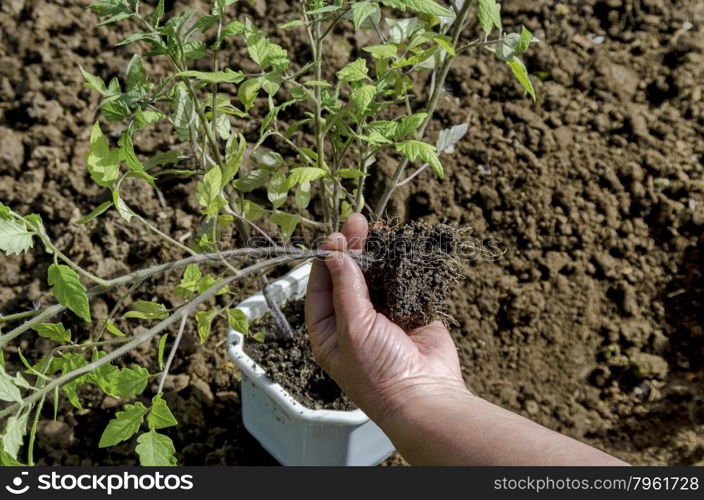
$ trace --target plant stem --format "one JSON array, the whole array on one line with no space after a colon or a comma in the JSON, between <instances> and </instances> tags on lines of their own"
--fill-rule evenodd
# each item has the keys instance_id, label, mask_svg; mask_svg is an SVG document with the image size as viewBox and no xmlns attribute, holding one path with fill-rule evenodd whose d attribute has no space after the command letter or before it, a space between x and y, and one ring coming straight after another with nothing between
<instances>
[{"instance_id":1,"label":"plant stem","mask_svg":"<svg viewBox=\"0 0 704 500\"><path fill-rule=\"evenodd\" d=\"M241 270L238 275L230 276L215 284L203 293L188 303L178 309L173 313L143 334L136 337L134 339L97 360L50 381L41 389L31 394L21 402L12 404L0 411L0 418L8 416L20 408L34 403L56 388L64 385L82 376L91 372L147 342L174 323L195 311L200 304L212 297L222 288L234 282L258 273L267 268L286 263L296 259L297 256L285 255L256 263Z\"/></svg>"},{"instance_id":2,"label":"plant stem","mask_svg":"<svg viewBox=\"0 0 704 500\"><path fill-rule=\"evenodd\" d=\"M260 285L262 293L273 317L279 329L284 338L291 339L293 338L293 331L288 321L276 302L273 299L268 289L268 280L263 274L260 278Z\"/></svg>"},{"instance_id":3,"label":"plant stem","mask_svg":"<svg viewBox=\"0 0 704 500\"><path fill-rule=\"evenodd\" d=\"M424 111L427 114L420 127L417 133L417 138L422 139L428 124L434 113L441 92L450 69L451 64L454 58L448 53L445 58L438 74L434 88ZM386 207L395 189L402 178L409 161L407 158L404 158L397 167L386 187L374 212L375 217L380 218L383 214ZM458 13L452 26L452 46L456 48L463 26L473 2L465 1Z\"/></svg>"},{"instance_id":4,"label":"plant stem","mask_svg":"<svg viewBox=\"0 0 704 500\"><path fill-rule=\"evenodd\" d=\"M166 377L168 373L176 353L182 337L185 326L187 321L188 315L184 315L181 322L178 332L168 358L161 375L158 387L157 394L162 393Z\"/></svg>"},{"instance_id":5,"label":"plant stem","mask_svg":"<svg viewBox=\"0 0 704 500\"><path fill-rule=\"evenodd\" d=\"M27 318L33 317L38 315L42 312L41 308L36 310L33 310L4 316L0 316L0 323L11 322L16 321Z\"/></svg>"},{"instance_id":6,"label":"plant stem","mask_svg":"<svg viewBox=\"0 0 704 500\"><path fill-rule=\"evenodd\" d=\"M156 226L139 215L133 212L135 217L147 228L151 231L173 244L184 251L192 255L198 255L195 251L179 242L161 231Z\"/></svg>"}]
</instances>

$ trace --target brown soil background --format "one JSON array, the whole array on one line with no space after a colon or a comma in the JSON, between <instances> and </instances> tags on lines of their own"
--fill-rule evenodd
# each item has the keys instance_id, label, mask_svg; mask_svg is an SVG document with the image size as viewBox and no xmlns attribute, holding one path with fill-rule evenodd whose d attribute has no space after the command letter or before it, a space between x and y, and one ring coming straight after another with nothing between
<instances>
[{"instance_id":1,"label":"brown soil background","mask_svg":"<svg viewBox=\"0 0 704 500\"><path fill-rule=\"evenodd\" d=\"M453 158L444 158L448 178L441 182L426 174L395 198L391 212L403 221L419 218L473 227L476 236L499 238L508 253L497 262L475 261L465 265L466 282L454 292L451 311L459 324L453 328L468 385L480 396L636 464L692 464L704 462L704 352L702 267L704 260L704 136L704 2L691 0L589 0L583 1L505 0L503 9L509 27L524 24L543 41L526 56L540 96L536 105L525 99L507 71L486 52L462 56L452 71L431 131L465 121L470 129ZM20 212L40 212L56 242L86 267L105 277L179 256L144 231L123 225L112 212L101 223L78 227L73 222L103 201L104 192L91 183L83 164L97 96L83 87L77 64L106 78L121 73L129 58L125 48L112 49L122 34L97 25L86 0L4 0L0 5L0 199ZM182 425L171 430L182 464L272 464L272 460L245 431L240 420L238 374L225 355L223 327L202 348L191 336L185 341L168 382L166 395ZM85 392L86 411L76 412L63 401L59 421L43 420L36 454L43 464L134 464L133 442L99 451L97 439L120 402ZM38 251L18 258L0 257L0 312L18 312L45 298L47 256ZM167 204L135 185L130 201L163 230L179 236L198 226L193 184L173 183L160 186ZM285 2L259 0L241 10L259 19L281 20L289 7ZM355 36L348 31L328 55L336 68L357 52ZM138 152L151 155L170 144L167 134L155 133L141 138ZM155 299L166 289L166 280L145 288L136 298ZM94 316L104 316L115 301L110 296L93 302ZM126 360L149 363L155 346L147 346ZM44 351L47 346L26 336L19 347ZM298 38L286 32L281 43L295 47ZM233 66L243 59L242 50L232 47ZM257 125L253 123L244 130L251 138Z\"/></svg>"}]
</instances>

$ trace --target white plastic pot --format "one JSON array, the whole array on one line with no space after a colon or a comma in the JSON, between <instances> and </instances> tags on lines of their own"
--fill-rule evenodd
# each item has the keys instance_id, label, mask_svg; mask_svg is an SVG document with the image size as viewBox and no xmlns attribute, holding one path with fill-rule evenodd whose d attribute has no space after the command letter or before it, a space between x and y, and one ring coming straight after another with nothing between
<instances>
[{"instance_id":1,"label":"white plastic pot","mask_svg":"<svg viewBox=\"0 0 704 500\"><path fill-rule=\"evenodd\" d=\"M264 370L243 351L245 336L231 328L228 338L228 353L242 372L241 389L242 410L244 426L261 444L267 451L283 465L328 465L332 466L355 465L361 466L376 465L392 454L395 448L377 425L368 418L362 410L346 411L308 409L298 402L282 387L268 378ZM282 278L269 285L270 297L278 304L301 298L305 295L311 264L307 263L298 267ZM258 293L241 302L237 307L244 312L250 322L261 317L269 310L262 294Z\"/></svg>"}]
</instances>

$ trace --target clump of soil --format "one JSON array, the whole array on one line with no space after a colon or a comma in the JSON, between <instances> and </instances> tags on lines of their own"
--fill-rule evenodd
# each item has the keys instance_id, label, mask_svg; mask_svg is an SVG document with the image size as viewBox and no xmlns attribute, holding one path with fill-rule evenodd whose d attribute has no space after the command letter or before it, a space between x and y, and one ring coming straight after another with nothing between
<instances>
[{"instance_id":1,"label":"clump of soil","mask_svg":"<svg viewBox=\"0 0 704 500\"><path fill-rule=\"evenodd\" d=\"M452 285L461 279L460 246L459 231L445 224L430 224L414 221L408 224L392 227L382 222L371 224L365 247L369 262L364 271L372 302L376 309L407 331L423 326L434 320L441 320L446 323L451 319L447 312L448 300Z\"/></svg>"},{"instance_id":2,"label":"clump of soil","mask_svg":"<svg viewBox=\"0 0 704 500\"><path fill-rule=\"evenodd\" d=\"M346 397L339 387L322 369L314 360L310 344L308 340L304 314L304 300L297 300L288 303L282 310L289 322L294 334L292 338L283 338L278 334L279 328L273 317L269 314L250 325L250 330L254 332L263 331L266 335L264 342L249 341L245 343L245 352L263 368L271 379L278 383L285 389L299 402L305 406L314 409L355 410L356 406Z\"/></svg>"}]
</instances>

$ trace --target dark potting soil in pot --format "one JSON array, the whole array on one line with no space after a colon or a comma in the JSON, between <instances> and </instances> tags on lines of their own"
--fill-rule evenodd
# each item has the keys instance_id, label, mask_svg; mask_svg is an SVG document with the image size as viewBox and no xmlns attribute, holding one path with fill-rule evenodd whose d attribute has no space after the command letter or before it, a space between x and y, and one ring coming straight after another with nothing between
<instances>
[{"instance_id":1,"label":"dark potting soil in pot","mask_svg":"<svg viewBox=\"0 0 704 500\"><path fill-rule=\"evenodd\" d=\"M304 315L304 300L295 300L286 304L282 310L289 322L293 332L293 338L281 338L277 337L278 327L272 316L268 314L250 325L250 332L255 333L262 332L266 335L264 342L258 342L250 338L245 342L244 351L265 370L269 377L289 392L298 402L311 409L352 410L358 409L345 395L333 379L329 377L315 361L308 338Z\"/></svg>"}]
</instances>

